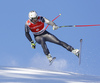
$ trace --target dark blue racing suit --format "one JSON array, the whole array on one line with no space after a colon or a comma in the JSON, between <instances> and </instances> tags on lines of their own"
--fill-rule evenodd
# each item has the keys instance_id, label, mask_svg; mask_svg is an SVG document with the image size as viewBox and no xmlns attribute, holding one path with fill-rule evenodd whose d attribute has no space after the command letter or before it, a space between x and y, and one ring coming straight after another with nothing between
<instances>
[{"instance_id":1,"label":"dark blue racing suit","mask_svg":"<svg viewBox=\"0 0 100 83\"><path fill-rule=\"evenodd\" d=\"M46 44L47 41L50 42L57 44L65 48L69 51L72 52L70 51L74 50L74 48L66 43L60 40L52 34L45 30L43 32L38 34L34 34L35 41L42 46L43 50L46 56L47 55L50 53L48 48ZM27 38L31 43L32 39L29 33L30 29L30 28L27 22L26 21L25 28L25 34ZM52 26L56 24L55 23L49 20L44 17L40 16L38 20L42 22L43 23L44 23L48 24ZM31 23L34 25L36 25L34 23L30 22Z\"/></svg>"}]
</instances>

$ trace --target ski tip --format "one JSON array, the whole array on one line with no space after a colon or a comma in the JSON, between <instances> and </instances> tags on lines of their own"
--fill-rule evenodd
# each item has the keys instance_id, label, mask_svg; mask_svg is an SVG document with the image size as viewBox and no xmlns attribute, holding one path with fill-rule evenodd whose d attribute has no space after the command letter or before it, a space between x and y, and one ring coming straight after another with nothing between
<instances>
[{"instance_id":1,"label":"ski tip","mask_svg":"<svg viewBox=\"0 0 100 83\"><path fill-rule=\"evenodd\" d=\"M80 39L80 41L81 43L83 39Z\"/></svg>"}]
</instances>

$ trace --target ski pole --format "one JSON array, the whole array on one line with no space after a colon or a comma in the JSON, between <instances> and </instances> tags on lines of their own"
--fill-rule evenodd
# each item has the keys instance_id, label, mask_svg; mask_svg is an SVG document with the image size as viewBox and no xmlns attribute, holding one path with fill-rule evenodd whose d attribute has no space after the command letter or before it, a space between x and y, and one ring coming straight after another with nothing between
<instances>
[{"instance_id":1,"label":"ski pole","mask_svg":"<svg viewBox=\"0 0 100 83\"><path fill-rule=\"evenodd\" d=\"M54 21L56 19L60 16L62 15L60 14L51 21ZM47 25L45 29L46 30L49 25Z\"/></svg>"},{"instance_id":2,"label":"ski pole","mask_svg":"<svg viewBox=\"0 0 100 83\"><path fill-rule=\"evenodd\" d=\"M92 25L69 25L63 26L59 26L59 28L66 27L87 27L96 26L100 26L100 24L96 24Z\"/></svg>"}]
</instances>

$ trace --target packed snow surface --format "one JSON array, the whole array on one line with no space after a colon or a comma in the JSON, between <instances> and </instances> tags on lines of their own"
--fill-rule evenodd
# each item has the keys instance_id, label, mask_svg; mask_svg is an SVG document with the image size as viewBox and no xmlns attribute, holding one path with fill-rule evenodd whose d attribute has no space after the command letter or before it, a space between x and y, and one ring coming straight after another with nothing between
<instances>
[{"instance_id":1,"label":"packed snow surface","mask_svg":"<svg viewBox=\"0 0 100 83\"><path fill-rule=\"evenodd\" d=\"M100 83L100 77L98 76L83 75L81 74L70 72L63 72L53 71L45 70L30 68L19 68L15 67L17 68L13 67L0 67L0 83Z\"/></svg>"}]
</instances>

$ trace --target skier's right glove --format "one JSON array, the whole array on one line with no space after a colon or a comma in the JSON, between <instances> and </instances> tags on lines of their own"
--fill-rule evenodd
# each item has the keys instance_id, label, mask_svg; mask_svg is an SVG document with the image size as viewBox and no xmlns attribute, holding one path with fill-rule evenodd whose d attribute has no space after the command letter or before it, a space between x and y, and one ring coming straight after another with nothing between
<instances>
[{"instance_id":1,"label":"skier's right glove","mask_svg":"<svg viewBox=\"0 0 100 83\"><path fill-rule=\"evenodd\" d=\"M36 46L36 42L35 44L32 40L31 42L31 46L34 50Z\"/></svg>"},{"instance_id":2,"label":"skier's right glove","mask_svg":"<svg viewBox=\"0 0 100 83\"><path fill-rule=\"evenodd\" d=\"M53 25L53 30L57 30L59 27L57 25Z\"/></svg>"}]
</instances>

